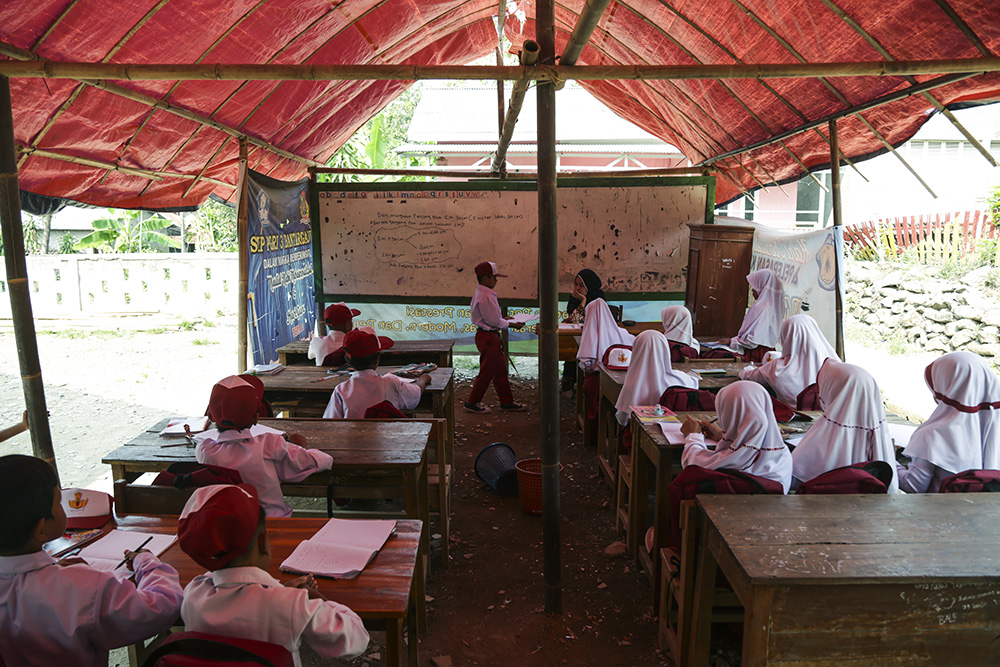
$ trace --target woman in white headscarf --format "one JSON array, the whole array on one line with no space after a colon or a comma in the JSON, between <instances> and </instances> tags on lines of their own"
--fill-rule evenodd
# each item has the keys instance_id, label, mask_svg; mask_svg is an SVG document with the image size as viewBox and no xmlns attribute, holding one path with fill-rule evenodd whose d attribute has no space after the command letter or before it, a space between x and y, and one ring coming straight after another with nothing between
<instances>
[{"instance_id":1,"label":"woman in white headscarf","mask_svg":"<svg viewBox=\"0 0 1000 667\"><path fill-rule=\"evenodd\" d=\"M601 361L606 350L613 345L632 345L636 337L624 328L619 326L605 301L599 298L592 301L585 307L585 317L577 357L580 368L587 372L594 370L597 362Z\"/></svg>"},{"instance_id":2,"label":"woman in white headscarf","mask_svg":"<svg viewBox=\"0 0 1000 667\"><path fill-rule=\"evenodd\" d=\"M700 344L693 336L693 328L691 314L685 306L679 305L673 305L662 308L661 319L665 336L670 344L671 362L677 363L685 359L698 359L700 352Z\"/></svg>"},{"instance_id":3,"label":"woman in white headscarf","mask_svg":"<svg viewBox=\"0 0 1000 667\"><path fill-rule=\"evenodd\" d=\"M936 492L942 480L950 475L973 469L1000 469L1000 380L979 355L964 350L946 354L931 363L925 370L925 380L938 404L930 418L916 429L903 452L913 460L908 469L900 472L900 488L907 492Z\"/></svg>"},{"instance_id":4,"label":"woman in white headscarf","mask_svg":"<svg viewBox=\"0 0 1000 667\"><path fill-rule=\"evenodd\" d=\"M799 394L810 385L816 382L818 373L825 360L831 358L839 360L836 352L823 335L814 319L808 315L800 314L788 318L780 327L781 357L767 363L760 367L748 367L740 371L739 375L741 379L754 381L769 386L779 400L792 407L796 407Z\"/></svg>"},{"instance_id":5,"label":"woman in white headscarf","mask_svg":"<svg viewBox=\"0 0 1000 667\"><path fill-rule=\"evenodd\" d=\"M794 487L833 469L867 461L879 460L887 463L895 470L894 449L888 428L880 390L874 378L865 369L830 358L823 364L818 376L819 399L825 414L809 430L792 452ZM894 474L887 493L895 493L899 490L898 475Z\"/></svg>"},{"instance_id":6,"label":"woman in white headscarf","mask_svg":"<svg viewBox=\"0 0 1000 667\"><path fill-rule=\"evenodd\" d=\"M769 269L762 269L748 274L747 279L755 300L747 311L740 329L736 337L719 341L746 357L747 361L761 361L765 353L774 349L779 339L779 329L783 318L784 306L784 290L780 279Z\"/></svg>"},{"instance_id":7,"label":"woman in white headscarf","mask_svg":"<svg viewBox=\"0 0 1000 667\"><path fill-rule=\"evenodd\" d=\"M681 462L683 467L694 465L709 469L732 469L781 483L786 494L789 490L793 466L791 454L783 440L772 410L770 397L760 385L750 382L738 381L719 391L717 397L718 423L699 422L690 417L682 424L681 431L687 436ZM705 435L718 442L714 451L707 449Z\"/></svg>"},{"instance_id":8,"label":"woman in white headscarf","mask_svg":"<svg viewBox=\"0 0 1000 667\"><path fill-rule=\"evenodd\" d=\"M669 343L663 334L654 330L646 330L636 336L629 366L623 386L616 404L616 417L619 423L624 426L628 424L631 405L655 405L664 391L669 387L698 388L698 379L682 372L673 370L670 361Z\"/></svg>"}]
</instances>

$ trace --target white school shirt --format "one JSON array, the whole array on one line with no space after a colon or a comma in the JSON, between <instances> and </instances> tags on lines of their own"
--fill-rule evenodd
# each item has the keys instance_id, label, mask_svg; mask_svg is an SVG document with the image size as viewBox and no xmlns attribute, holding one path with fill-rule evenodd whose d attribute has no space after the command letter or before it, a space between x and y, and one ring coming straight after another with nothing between
<instances>
[{"instance_id":1,"label":"white school shirt","mask_svg":"<svg viewBox=\"0 0 1000 667\"><path fill-rule=\"evenodd\" d=\"M899 487L894 448L886 420L881 394L874 378L865 370L857 366L830 359L826 360L818 375L818 390L824 414L806 433L792 453L794 477L801 481L807 481L836 468L878 459L887 463L893 468L893 476L887 493L898 493Z\"/></svg>"},{"instance_id":2,"label":"white school shirt","mask_svg":"<svg viewBox=\"0 0 1000 667\"><path fill-rule=\"evenodd\" d=\"M788 318L781 326L781 357L756 368L747 367L739 372L740 379L751 380L771 387L779 400L794 408L796 407L799 394L810 385L817 382L818 373L827 359L839 360L836 352L823 335L814 319L808 315L800 314Z\"/></svg>"},{"instance_id":3,"label":"white school shirt","mask_svg":"<svg viewBox=\"0 0 1000 667\"><path fill-rule=\"evenodd\" d=\"M338 330L333 330L326 336L321 336L313 337L310 341L307 356L310 359L315 359L317 366L321 366L325 357L342 347L346 333Z\"/></svg>"},{"instance_id":4,"label":"white school shirt","mask_svg":"<svg viewBox=\"0 0 1000 667\"><path fill-rule=\"evenodd\" d=\"M471 321L477 328L489 330L497 330L509 327L510 322L503 318L501 310L499 306L497 293L484 285L479 284L471 300Z\"/></svg>"},{"instance_id":5,"label":"white school shirt","mask_svg":"<svg viewBox=\"0 0 1000 667\"><path fill-rule=\"evenodd\" d=\"M357 614L347 607L336 602L309 598L306 590L284 586L265 571L256 567L232 567L196 576L185 588L181 612L187 631L214 633L233 637L263 641L283 646L291 653L296 667L302 666L298 647L303 640L323 658L353 657L361 654L368 646L369 636Z\"/></svg>"},{"instance_id":6,"label":"white school shirt","mask_svg":"<svg viewBox=\"0 0 1000 667\"><path fill-rule=\"evenodd\" d=\"M199 463L224 467L239 471L242 481L255 487L267 517L290 517L293 509L285 502L280 485L282 481L298 482L319 471L328 470L332 468L332 456L316 449L308 449L286 441L282 435L271 432L253 435L250 429L239 431L232 429L199 441L195 449L196 458Z\"/></svg>"},{"instance_id":7,"label":"white school shirt","mask_svg":"<svg viewBox=\"0 0 1000 667\"><path fill-rule=\"evenodd\" d=\"M597 298L586 306L581 338L577 354L577 359L580 367L586 372L594 369L595 364L602 359L606 350L613 345L632 345L636 337L618 325L607 304L603 299Z\"/></svg>"},{"instance_id":8,"label":"white school shirt","mask_svg":"<svg viewBox=\"0 0 1000 667\"><path fill-rule=\"evenodd\" d=\"M0 558L0 655L9 667L49 667L61 665L79 667L107 667L110 649L136 643L168 629L177 619L181 604L182 591L176 571L149 553L140 553L134 558L135 584L82 564L61 567L52 556L41 552Z\"/></svg>"},{"instance_id":9,"label":"white school shirt","mask_svg":"<svg viewBox=\"0 0 1000 667\"><path fill-rule=\"evenodd\" d=\"M781 281L770 269L763 269L751 273L747 277L748 283L759 295L753 304L749 307L737 336L731 342L731 347L737 347L740 353L760 346L774 348L779 340L779 330L784 310L783 299L784 293Z\"/></svg>"},{"instance_id":10,"label":"white school shirt","mask_svg":"<svg viewBox=\"0 0 1000 667\"><path fill-rule=\"evenodd\" d=\"M640 333L635 339L631 358L624 382L616 404L616 418L621 425L626 426L630 417L630 405L655 405L667 387L680 387L690 389L698 389L699 380L683 372L673 370L671 365L669 343L663 334L654 330L647 330Z\"/></svg>"},{"instance_id":11,"label":"white school shirt","mask_svg":"<svg viewBox=\"0 0 1000 667\"><path fill-rule=\"evenodd\" d=\"M366 410L376 404L387 400L400 410L408 410L416 408L420 401L422 390L418 384L405 382L397 376L391 374L379 375L374 368L353 372L348 380L335 387L322 418L363 418Z\"/></svg>"},{"instance_id":12,"label":"white school shirt","mask_svg":"<svg viewBox=\"0 0 1000 667\"><path fill-rule=\"evenodd\" d=\"M682 467L697 465L707 469L731 469L779 482L787 494L790 487L793 467L792 456L784 442L774 416L769 395L760 385L745 381L738 381L719 391L716 404L718 411L718 422L724 433L714 452L708 449L702 433L697 432L687 436L682 458Z\"/></svg>"}]
</instances>

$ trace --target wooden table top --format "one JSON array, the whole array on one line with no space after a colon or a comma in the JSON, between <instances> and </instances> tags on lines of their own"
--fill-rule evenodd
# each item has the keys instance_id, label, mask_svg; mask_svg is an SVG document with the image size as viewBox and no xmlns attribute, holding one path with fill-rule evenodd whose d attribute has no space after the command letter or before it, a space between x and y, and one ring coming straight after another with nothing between
<instances>
[{"instance_id":1,"label":"wooden table top","mask_svg":"<svg viewBox=\"0 0 1000 667\"><path fill-rule=\"evenodd\" d=\"M381 468L419 464L425 453L431 428L430 423L408 420L386 421L354 421L311 419L263 419L260 424L288 432L298 433L306 437L308 447L322 450L333 457L335 466L358 468L375 467ZM145 462L162 463L163 467L175 462L195 460L194 448L187 446L166 446L184 443L184 437L162 437L157 434L167 423L163 420L149 430L140 434L102 459L102 463L115 464Z\"/></svg>"},{"instance_id":2,"label":"wooden table top","mask_svg":"<svg viewBox=\"0 0 1000 667\"><path fill-rule=\"evenodd\" d=\"M816 411L802 411L801 414L811 417L811 421L795 421L787 423L778 423L779 427L786 438L804 434L823 413ZM657 422L639 422L643 432L659 447L682 447L682 445L669 445ZM702 411L698 412L677 412L676 415L679 421L683 422L687 417L692 417L697 420L704 421L711 421L719 416L717 412Z\"/></svg>"},{"instance_id":3,"label":"wooden table top","mask_svg":"<svg viewBox=\"0 0 1000 667\"><path fill-rule=\"evenodd\" d=\"M715 360L713 364L705 365L710 368L721 368L725 370L725 375L711 375L699 376L699 389L711 390L721 388L738 380L738 372L748 365L743 362L730 362ZM603 364L598 363L601 372L620 387L623 385L627 374L627 370L612 370ZM678 364L672 369L683 372L693 372L683 364Z\"/></svg>"},{"instance_id":4,"label":"wooden table top","mask_svg":"<svg viewBox=\"0 0 1000 667\"><path fill-rule=\"evenodd\" d=\"M327 367L304 366L289 366L276 375L261 375L257 377L263 382L266 392L324 393L329 395L335 386L349 379L350 373L332 375L327 373ZM430 373L431 381L425 392L444 392L452 382L453 367L440 367ZM377 371L380 375L398 370L401 366L379 366Z\"/></svg>"},{"instance_id":5,"label":"wooden table top","mask_svg":"<svg viewBox=\"0 0 1000 667\"><path fill-rule=\"evenodd\" d=\"M376 556L354 580L316 578L319 589L331 599L348 606L364 619L405 618L419 546L422 524L419 520L407 519L396 521L396 530ZM269 573L283 583L300 575L281 572L278 568L300 542L311 537L326 523L327 519L297 518L267 518L266 523L272 551L272 559ZM124 515L117 518L117 528L168 534L176 534L178 517L138 515ZM182 587L206 570L189 559L176 542L159 557L161 561L170 565L178 571Z\"/></svg>"},{"instance_id":6,"label":"wooden table top","mask_svg":"<svg viewBox=\"0 0 1000 667\"><path fill-rule=\"evenodd\" d=\"M988 579L996 580L996 589L990 601L1000 596L1000 495L982 493L974 494L818 495L702 495L697 498L709 521L751 584L799 585L804 584L911 583L946 579L957 583ZM948 597L948 590L927 592Z\"/></svg>"},{"instance_id":7,"label":"wooden table top","mask_svg":"<svg viewBox=\"0 0 1000 667\"><path fill-rule=\"evenodd\" d=\"M396 353L418 353L422 352L439 353L452 351L454 344L454 340L448 339L404 340L394 340L393 347L383 352L384 356ZM278 348L277 353L307 354L310 340L296 340Z\"/></svg>"}]
</instances>

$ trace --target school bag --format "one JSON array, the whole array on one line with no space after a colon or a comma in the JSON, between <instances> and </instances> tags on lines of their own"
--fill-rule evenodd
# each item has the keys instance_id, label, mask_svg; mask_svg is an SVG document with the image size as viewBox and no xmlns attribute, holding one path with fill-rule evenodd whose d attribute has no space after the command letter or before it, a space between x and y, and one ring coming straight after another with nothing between
<instances>
[{"instance_id":1,"label":"school bag","mask_svg":"<svg viewBox=\"0 0 1000 667\"><path fill-rule=\"evenodd\" d=\"M177 462L169 466L166 471L160 472L153 481L153 486L173 486L177 488L194 488L222 484L239 484L244 483L238 471L223 467L192 462Z\"/></svg>"},{"instance_id":2,"label":"school bag","mask_svg":"<svg viewBox=\"0 0 1000 667\"><path fill-rule=\"evenodd\" d=\"M716 409L715 394L706 390L690 389L678 387L668 387L659 398L659 404L670 410L677 412L704 411L714 412Z\"/></svg>"},{"instance_id":3,"label":"school bag","mask_svg":"<svg viewBox=\"0 0 1000 667\"><path fill-rule=\"evenodd\" d=\"M363 416L364 419L401 418L407 418L407 416L388 400L384 400L367 408Z\"/></svg>"},{"instance_id":4,"label":"school bag","mask_svg":"<svg viewBox=\"0 0 1000 667\"><path fill-rule=\"evenodd\" d=\"M616 344L608 347L605 351L602 358L602 363L610 370L628 370L632 352L632 346L620 344Z\"/></svg>"},{"instance_id":5,"label":"school bag","mask_svg":"<svg viewBox=\"0 0 1000 667\"><path fill-rule=\"evenodd\" d=\"M818 384L814 382L808 386L798 395L796 405L797 410L813 411L822 409L819 401Z\"/></svg>"},{"instance_id":6,"label":"school bag","mask_svg":"<svg viewBox=\"0 0 1000 667\"><path fill-rule=\"evenodd\" d=\"M834 469L801 484L796 491L797 494L886 494L893 475L893 470L889 463L882 461L866 461Z\"/></svg>"},{"instance_id":7,"label":"school bag","mask_svg":"<svg viewBox=\"0 0 1000 667\"><path fill-rule=\"evenodd\" d=\"M255 640L228 637L216 634L196 632L182 632L172 634L164 640L160 646L148 656L142 667L252 667L260 665L271 667L293 667L294 663L291 653L281 645Z\"/></svg>"},{"instance_id":8,"label":"school bag","mask_svg":"<svg viewBox=\"0 0 1000 667\"><path fill-rule=\"evenodd\" d=\"M1000 470L981 470L972 469L952 475L942 480L939 489L939 493L966 493L989 492L1000 492Z\"/></svg>"},{"instance_id":9,"label":"school bag","mask_svg":"<svg viewBox=\"0 0 1000 667\"><path fill-rule=\"evenodd\" d=\"M687 359L698 359L699 355L698 351L692 347L676 341L669 341L669 345L671 357L671 363L679 363Z\"/></svg>"},{"instance_id":10,"label":"school bag","mask_svg":"<svg viewBox=\"0 0 1000 667\"><path fill-rule=\"evenodd\" d=\"M681 538L680 521L680 508L682 500L689 500L700 494L741 494L745 495L768 494L784 494L783 484L776 481L730 469L713 470L693 465L684 468L674 479L668 489L668 498L670 517L670 533L668 546L679 551Z\"/></svg>"}]
</instances>

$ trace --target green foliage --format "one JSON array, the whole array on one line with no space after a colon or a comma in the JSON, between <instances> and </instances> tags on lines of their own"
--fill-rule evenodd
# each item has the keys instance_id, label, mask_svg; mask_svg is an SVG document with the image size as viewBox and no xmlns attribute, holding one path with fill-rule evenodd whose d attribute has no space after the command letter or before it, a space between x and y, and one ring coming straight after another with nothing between
<instances>
[{"instance_id":1,"label":"green foliage","mask_svg":"<svg viewBox=\"0 0 1000 667\"><path fill-rule=\"evenodd\" d=\"M217 342L207 338L197 338L193 340L191 344L200 346L213 345L218 344Z\"/></svg>"},{"instance_id":2,"label":"green foliage","mask_svg":"<svg viewBox=\"0 0 1000 667\"><path fill-rule=\"evenodd\" d=\"M237 252L237 216L235 208L215 200L209 199L199 208L198 215L186 228L185 242L194 244L197 250L203 252Z\"/></svg>"},{"instance_id":3,"label":"green foliage","mask_svg":"<svg viewBox=\"0 0 1000 667\"><path fill-rule=\"evenodd\" d=\"M75 245L75 239L71 232L66 231L60 238L58 244L58 252L61 254L73 254L76 252Z\"/></svg>"},{"instance_id":4,"label":"green foliage","mask_svg":"<svg viewBox=\"0 0 1000 667\"><path fill-rule=\"evenodd\" d=\"M196 322L192 322L185 320L178 325L180 330L185 331L190 331L194 330L197 324Z\"/></svg>"},{"instance_id":5,"label":"green foliage","mask_svg":"<svg viewBox=\"0 0 1000 667\"><path fill-rule=\"evenodd\" d=\"M1000 186L995 186L989 190L986 200L986 204L987 212L994 226L1000 227Z\"/></svg>"},{"instance_id":6,"label":"green foliage","mask_svg":"<svg viewBox=\"0 0 1000 667\"><path fill-rule=\"evenodd\" d=\"M22 229L25 255L40 254L43 252L41 246L41 231L36 217L22 211ZM3 256L3 247L0 243L0 256Z\"/></svg>"},{"instance_id":7,"label":"green foliage","mask_svg":"<svg viewBox=\"0 0 1000 667\"><path fill-rule=\"evenodd\" d=\"M155 215L146 219L141 219L141 211L119 211L122 217L109 217L93 221L94 231L84 237L74 245L74 249L79 250L94 248L104 252L117 253L156 252L161 248L180 248L180 241L175 237L168 236L161 231L171 226L173 222ZM115 214L110 208L109 213Z\"/></svg>"},{"instance_id":8,"label":"green foliage","mask_svg":"<svg viewBox=\"0 0 1000 667\"><path fill-rule=\"evenodd\" d=\"M206 319L204 319L202 323L203 326L207 328L214 328L215 326L214 322L210 320Z\"/></svg>"}]
</instances>

